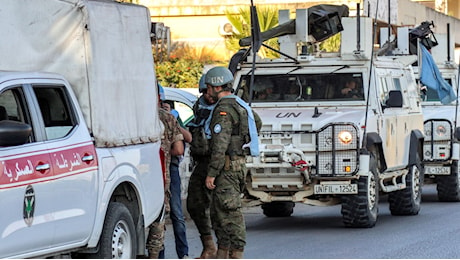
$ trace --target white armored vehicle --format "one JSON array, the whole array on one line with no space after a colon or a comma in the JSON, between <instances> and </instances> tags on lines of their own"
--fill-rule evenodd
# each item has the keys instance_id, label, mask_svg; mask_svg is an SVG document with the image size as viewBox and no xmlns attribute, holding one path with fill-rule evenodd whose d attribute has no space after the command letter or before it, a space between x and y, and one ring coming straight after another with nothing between
<instances>
[{"instance_id":1,"label":"white armored vehicle","mask_svg":"<svg viewBox=\"0 0 460 260\"><path fill-rule=\"evenodd\" d=\"M437 187L438 199L441 201L448 201L453 202L460 201L460 178L459 169L460 148L458 140L460 132L457 123L459 119L457 98L451 99L452 102L445 101L443 104L437 90L432 85L427 86L420 82L422 89L422 108L424 116L424 124L425 138L424 147L425 183L435 182ZM437 67L441 76L439 80L445 80L447 88L452 88L452 93L458 97L458 65L450 59L453 52L454 41L450 36L448 24L447 34L436 34L436 38L431 30L432 23L425 22L414 30L425 25L431 25L424 30L426 35L421 43L429 46L433 45L430 50L433 60ZM420 59L417 66L413 67L417 79L420 78L421 71L427 71L422 67L427 65L422 63Z\"/></svg>"},{"instance_id":2,"label":"white armored vehicle","mask_svg":"<svg viewBox=\"0 0 460 260\"><path fill-rule=\"evenodd\" d=\"M379 194L388 194L389 207L392 215L417 215L420 209L424 171L422 161L423 140L423 118L420 98L411 64L416 60L416 56L378 56L373 54L372 18L348 17L338 18L330 13L319 11L315 21L307 23L308 18L314 17L308 9L296 10L295 34L287 34L279 37L281 58L276 60L255 59L251 56L241 59L238 65L230 64L235 72L234 90L236 94L247 100L262 119L263 125L259 134L260 156L248 158L247 197L254 204L261 203L264 214L269 217L291 216L295 203L324 206L341 204L344 225L351 227L373 227L377 222ZM297 52L299 46L313 36L313 41L324 38L321 34L334 33L343 29L341 36L341 48L339 53ZM280 24L291 23L288 10L281 10L280 15Z\"/></svg>"}]
</instances>

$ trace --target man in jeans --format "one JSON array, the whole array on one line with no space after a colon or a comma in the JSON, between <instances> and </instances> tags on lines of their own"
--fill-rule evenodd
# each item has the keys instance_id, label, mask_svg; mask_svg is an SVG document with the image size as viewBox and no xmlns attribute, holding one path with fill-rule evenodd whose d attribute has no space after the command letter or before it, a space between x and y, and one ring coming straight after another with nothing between
<instances>
[{"instance_id":1,"label":"man in jeans","mask_svg":"<svg viewBox=\"0 0 460 260\"><path fill-rule=\"evenodd\" d=\"M175 238L176 252L179 259L188 258L188 245L186 235L186 231L185 220L182 209L181 188L181 179L179 169L179 164L182 156L171 156L171 160L169 169L170 173L170 211L170 216L173 227L174 236ZM177 117L180 127L180 131L184 137L184 141L188 143L192 142L192 136L190 132L184 128L181 120ZM163 101L163 108L168 111L173 115L178 116L178 113L172 113L172 105L167 101ZM164 258L164 249L160 254L160 258Z\"/></svg>"}]
</instances>

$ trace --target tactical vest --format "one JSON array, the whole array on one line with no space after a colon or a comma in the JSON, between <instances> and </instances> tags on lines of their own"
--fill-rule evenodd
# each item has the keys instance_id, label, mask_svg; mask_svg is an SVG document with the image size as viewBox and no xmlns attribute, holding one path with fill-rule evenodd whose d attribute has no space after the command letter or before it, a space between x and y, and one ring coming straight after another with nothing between
<instances>
[{"instance_id":1,"label":"tactical vest","mask_svg":"<svg viewBox=\"0 0 460 260\"><path fill-rule=\"evenodd\" d=\"M251 139L250 138L248 122L249 121L245 119L248 117L246 109L241 106L236 102L233 102L232 105L233 109L237 112L239 117L238 120L238 127L234 127L232 131L230 144L226 152L227 155L234 156L242 156L249 155L249 147L243 148L244 145L249 143Z\"/></svg>"},{"instance_id":2,"label":"tactical vest","mask_svg":"<svg viewBox=\"0 0 460 260\"><path fill-rule=\"evenodd\" d=\"M254 121L256 121L256 117L247 103L237 96L233 95L229 95L221 98L219 100L216 104L217 104L223 100L228 100L230 99L234 101L233 103L228 102L227 104L231 105L233 109L237 112L238 116L238 121L242 118L247 119L242 122L238 122L238 126L238 127L232 129L232 136L238 136L232 138L231 142L231 146L227 151L227 155L246 155L250 154L253 156L259 156L258 137L258 123ZM212 120L212 113L205 124L205 133L207 138L210 139L211 137L211 133L210 124ZM254 142L250 142L252 137L254 138ZM258 120L260 118L257 116ZM261 121L259 125L261 126Z\"/></svg>"},{"instance_id":3,"label":"tactical vest","mask_svg":"<svg viewBox=\"0 0 460 260\"><path fill-rule=\"evenodd\" d=\"M200 98L195 104L193 108L195 118L190 122L187 125L192 135L192 141L190 145L190 151L192 156L196 158L197 157L210 156L209 141L206 137L204 129L204 125L210 114L215 105L208 105L203 101L203 97Z\"/></svg>"}]
</instances>

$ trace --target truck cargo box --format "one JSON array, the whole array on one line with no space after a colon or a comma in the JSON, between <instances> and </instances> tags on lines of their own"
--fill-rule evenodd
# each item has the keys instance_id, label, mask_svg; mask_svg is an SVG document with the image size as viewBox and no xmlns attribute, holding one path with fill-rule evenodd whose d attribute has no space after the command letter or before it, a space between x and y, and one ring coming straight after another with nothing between
<instances>
[{"instance_id":1,"label":"truck cargo box","mask_svg":"<svg viewBox=\"0 0 460 260\"><path fill-rule=\"evenodd\" d=\"M150 17L148 9L142 6L129 4L119 4L114 1L92 0L50 0L46 1L26 0L3 0L0 6L0 47L0 70L55 72L64 75L74 89L88 126L94 136L97 147L110 147L159 141L162 127L157 115L157 96L155 72L150 40Z\"/></svg>"}]
</instances>

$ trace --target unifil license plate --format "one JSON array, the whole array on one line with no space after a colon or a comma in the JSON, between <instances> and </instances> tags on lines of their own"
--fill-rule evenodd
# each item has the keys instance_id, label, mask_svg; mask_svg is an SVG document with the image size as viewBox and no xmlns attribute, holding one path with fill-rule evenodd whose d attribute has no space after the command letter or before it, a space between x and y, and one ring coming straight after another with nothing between
<instances>
[{"instance_id":1,"label":"unifil license plate","mask_svg":"<svg viewBox=\"0 0 460 260\"><path fill-rule=\"evenodd\" d=\"M347 183L349 184L332 183L328 183L326 184L322 183L314 186L314 193L317 194L356 194L358 193L358 189L357 184L353 184Z\"/></svg>"},{"instance_id":2,"label":"unifil license plate","mask_svg":"<svg viewBox=\"0 0 460 260\"><path fill-rule=\"evenodd\" d=\"M425 166L425 172L426 174L439 175L450 175L450 167L436 166Z\"/></svg>"}]
</instances>

